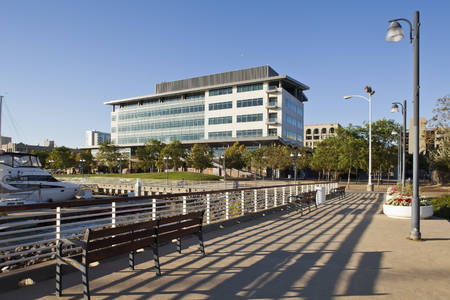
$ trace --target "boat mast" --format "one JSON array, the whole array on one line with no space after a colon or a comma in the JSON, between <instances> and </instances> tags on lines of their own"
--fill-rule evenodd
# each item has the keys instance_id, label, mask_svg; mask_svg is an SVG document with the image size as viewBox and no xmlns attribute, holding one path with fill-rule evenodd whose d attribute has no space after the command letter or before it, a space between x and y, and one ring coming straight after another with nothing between
<instances>
[{"instance_id":1,"label":"boat mast","mask_svg":"<svg viewBox=\"0 0 450 300\"><path fill-rule=\"evenodd\" d=\"M2 113L2 104L3 96L0 95L0 141L0 143L2 139L1 138L2 137L1 133L1 129Z\"/></svg>"}]
</instances>

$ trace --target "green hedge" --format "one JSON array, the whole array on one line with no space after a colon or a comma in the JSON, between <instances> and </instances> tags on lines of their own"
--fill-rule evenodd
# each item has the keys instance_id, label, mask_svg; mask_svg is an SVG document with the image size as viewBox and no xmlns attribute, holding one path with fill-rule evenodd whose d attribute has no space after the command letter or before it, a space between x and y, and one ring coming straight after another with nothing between
<instances>
[{"instance_id":1,"label":"green hedge","mask_svg":"<svg viewBox=\"0 0 450 300\"><path fill-rule=\"evenodd\" d=\"M434 215L443 218L450 220L450 194L446 194L434 199L430 201L430 204L432 204L434 209Z\"/></svg>"}]
</instances>

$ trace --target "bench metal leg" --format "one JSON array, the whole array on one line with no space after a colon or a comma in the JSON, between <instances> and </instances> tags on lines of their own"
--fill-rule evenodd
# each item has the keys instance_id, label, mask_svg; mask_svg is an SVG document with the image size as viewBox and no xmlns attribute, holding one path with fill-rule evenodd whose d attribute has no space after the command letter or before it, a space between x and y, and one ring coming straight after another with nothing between
<instances>
[{"instance_id":1,"label":"bench metal leg","mask_svg":"<svg viewBox=\"0 0 450 300\"><path fill-rule=\"evenodd\" d=\"M158 245L154 244L153 246L152 244L152 250L155 264L156 274L157 276L161 276L161 272L159 258L159 254Z\"/></svg>"},{"instance_id":2,"label":"bench metal leg","mask_svg":"<svg viewBox=\"0 0 450 300\"><path fill-rule=\"evenodd\" d=\"M197 234L199 241L200 250L203 256L205 256L204 242L203 239L203 232L201 231L197 233Z\"/></svg>"},{"instance_id":3,"label":"bench metal leg","mask_svg":"<svg viewBox=\"0 0 450 300\"><path fill-rule=\"evenodd\" d=\"M177 241L177 250L180 255L181 253L181 238L178 238Z\"/></svg>"},{"instance_id":4,"label":"bench metal leg","mask_svg":"<svg viewBox=\"0 0 450 300\"><path fill-rule=\"evenodd\" d=\"M90 300L89 280L88 271L88 264L86 263L83 267L81 271L82 273L82 279L83 291L83 295L85 300Z\"/></svg>"},{"instance_id":5,"label":"bench metal leg","mask_svg":"<svg viewBox=\"0 0 450 300\"><path fill-rule=\"evenodd\" d=\"M129 261L129 266L130 270L134 270L135 258L135 253L136 252L133 251L129 252L128 263Z\"/></svg>"},{"instance_id":6,"label":"bench metal leg","mask_svg":"<svg viewBox=\"0 0 450 300\"><path fill-rule=\"evenodd\" d=\"M56 266L56 293L59 298L62 294L62 279L61 268L61 264L57 259Z\"/></svg>"}]
</instances>

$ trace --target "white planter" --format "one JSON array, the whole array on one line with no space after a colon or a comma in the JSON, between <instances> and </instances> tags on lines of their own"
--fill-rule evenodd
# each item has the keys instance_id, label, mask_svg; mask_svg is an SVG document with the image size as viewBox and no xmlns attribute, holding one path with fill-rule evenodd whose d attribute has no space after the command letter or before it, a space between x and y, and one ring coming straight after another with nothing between
<instances>
[{"instance_id":1,"label":"white planter","mask_svg":"<svg viewBox=\"0 0 450 300\"><path fill-rule=\"evenodd\" d=\"M411 218L411 206L396 206L383 204L383 213L389 217L394 218L406 219ZM431 217L433 214L433 207L434 206L431 205L427 206L420 206L420 217L421 219L425 219Z\"/></svg>"}]
</instances>

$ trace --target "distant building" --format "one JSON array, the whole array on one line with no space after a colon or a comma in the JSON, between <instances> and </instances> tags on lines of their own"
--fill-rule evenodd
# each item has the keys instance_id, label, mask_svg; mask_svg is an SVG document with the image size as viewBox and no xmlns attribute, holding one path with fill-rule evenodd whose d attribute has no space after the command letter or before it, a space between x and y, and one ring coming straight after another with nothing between
<instances>
[{"instance_id":1,"label":"distant building","mask_svg":"<svg viewBox=\"0 0 450 300\"><path fill-rule=\"evenodd\" d=\"M312 149L316 148L317 144L323 140L329 137L336 136L337 134L337 129L342 126L338 123L326 123L322 124L310 124L304 125L304 141L305 141L304 145Z\"/></svg>"},{"instance_id":2,"label":"distant building","mask_svg":"<svg viewBox=\"0 0 450 300\"><path fill-rule=\"evenodd\" d=\"M54 146L54 141L45 140L47 141L45 141L43 146L39 145L31 145L20 142L18 143L13 143L9 137L10 142L6 144L2 144L1 146L2 150L6 151L7 152L24 152L28 153L34 150L40 151L49 150L53 150Z\"/></svg>"},{"instance_id":3,"label":"distant building","mask_svg":"<svg viewBox=\"0 0 450 300\"><path fill-rule=\"evenodd\" d=\"M12 142L12 138L11 137L1 136L0 137L0 145L4 145Z\"/></svg>"},{"instance_id":4,"label":"distant building","mask_svg":"<svg viewBox=\"0 0 450 300\"><path fill-rule=\"evenodd\" d=\"M85 146L97 146L106 140L109 144L111 140L111 135L112 134L108 133L97 131L88 130L87 132L86 130L85 141Z\"/></svg>"}]
</instances>

